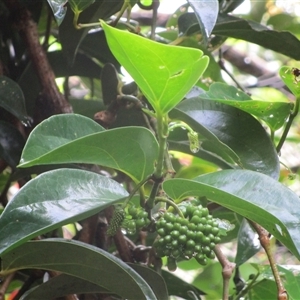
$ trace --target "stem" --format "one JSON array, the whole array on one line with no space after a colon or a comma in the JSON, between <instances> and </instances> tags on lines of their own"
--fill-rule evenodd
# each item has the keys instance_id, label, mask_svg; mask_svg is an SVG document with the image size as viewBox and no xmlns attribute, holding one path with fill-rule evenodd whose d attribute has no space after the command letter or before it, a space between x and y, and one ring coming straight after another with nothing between
<instances>
[{"instance_id":1,"label":"stem","mask_svg":"<svg viewBox=\"0 0 300 300\"><path fill-rule=\"evenodd\" d=\"M288 299L287 291L286 290L283 285L276 263L272 254L272 252L270 244L270 240L268 236L269 235L267 231L257 223L250 221L252 225L258 234L260 242L266 253L268 258L277 287L278 292L277 299L280 300L284 300Z\"/></svg>"},{"instance_id":2,"label":"stem","mask_svg":"<svg viewBox=\"0 0 300 300\"><path fill-rule=\"evenodd\" d=\"M16 272L9 274L4 281L0 289L0 300L4 300L5 299L5 295L8 288L10 284L14 277L15 273Z\"/></svg>"},{"instance_id":3,"label":"stem","mask_svg":"<svg viewBox=\"0 0 300 300\"><path fill-rule=\"evenodd\" d=\"M233 273L235 267L235 263L230 262L224 254L223 254L219 245L216 245L214 249L214 251L219 261L222 266L223 286L223 300L228 300L229 298L229 281Z\"/></svg>"},{"instance_id":4,"label":"stem","mask_svg":"<svg viewBox=\"0 0 300 300\"><path fill-rule=\"evenodd\" d=\"M184 216L182 212L176 204L171 200L164 197L156 197L155 199L155 203L159 202L163 202L168 204L173 207L181 218L184 218Z\"/></svg>"},{"instance_id":5,"label":"stem","mask_svg":"<svg viewBox=\"0 0 300 300\"><path fill-rule=\"evenodd\" d=\"M279 142L276 148L277 152L278 153L279 153L287 137L289 131L294 119L297 115L299 111L299 109L300 97L297 97L296 100L295 105L293 110L290 114L289 118L283 133Z\"/></svg>"}]
</instances>

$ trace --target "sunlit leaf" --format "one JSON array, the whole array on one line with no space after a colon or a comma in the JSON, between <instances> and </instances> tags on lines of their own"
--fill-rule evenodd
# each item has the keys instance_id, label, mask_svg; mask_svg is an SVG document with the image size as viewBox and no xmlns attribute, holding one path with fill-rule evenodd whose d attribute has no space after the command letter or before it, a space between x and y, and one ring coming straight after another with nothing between
<instances>
[{"instance_id":1,"label":"sunlit leaf","mask_svg":"<svg viewBox=\"0 0 300 300\"><path fill-rule=\"evenodd\" d=\"M300 81L299 79L300 71L296 68L286 67L288 66L284 66L280 68L279 74L282 80L296 97L300 97ZM298 72L298 70L299 71L299 75Z\"/></svg>"},{"instance_id":2,"label":"sunlit leaf","mask_svg":"<svg viewBox=\"0 0 300 300\"><path fill-rule=\"evenodd\" d=\"M137 35L110 27L103 22L102 26L105 32L109 46L114 55L129 73L138 85L155 110L161 113L167 113L177 104L181 101L186 94L198 80L205 70L208 64L209 58L203 55L202 51L197 49L167 45L155 42Z\"/></svg>"}]
</instances>

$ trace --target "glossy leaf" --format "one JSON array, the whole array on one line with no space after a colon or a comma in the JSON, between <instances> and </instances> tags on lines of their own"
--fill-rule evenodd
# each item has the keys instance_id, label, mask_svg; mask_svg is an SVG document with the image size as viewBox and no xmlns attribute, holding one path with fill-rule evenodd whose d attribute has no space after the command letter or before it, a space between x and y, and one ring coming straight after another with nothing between
<instances>
[{"instance_id":1,"label":"glossy leaf","mask_svg":"<svg viewBox=\"0 0 300 300\"><path fill-rule=\"evenodd\" d=\"M226 170L199 176L193 180L177 179L168 180L163 183L163 188L170 197L178 201L189 196L205 196L210 200L238 213L248 219L258 223L266 229L280 241L299 259L300 257L300 236L299 232L300 218L300 202L298 196L289 189L268 176L263 174L247 170Z\"/></svg>"},{"instance_id":2,"label":"glossy leaf","mask_svg":"<svg viewBox=\"0 0 300 300\"><path fill-rule=\"evenodd\" d=\"M210 87L209 91L200 95L200 98L204 99L208 99L229 105L237 108L249 113L262 120L265 121L270 128L275 131L284 125L289 115L292 108L293 104L287 101L283 102L276 101L272 101L272 99L262 100L254 100L249 96L241 91L232 86L227 85L222 83L213 83Z\"/></svg>"},{"instance_id":3,"label":"glossy leaf","mask_svg":"<svg viewBox=\"0 0 300 300\"><path fill-rule=\"evenodd\" d=\"M41 174L24 185L12 200L8 204L0 217L0 255L18 246L27 240L71 222L81 220L95 214L110 205L121 200L128 195L125 189L113 180L98 174L86 171L73 169L59 169Z\"/></svg>"},{"instance_id":4,"label":"glossy leaf","mask_svg":"<svg viewBox=\"0 0 300 300\"><path fill-rule=\"evenodd\" d=\"M0 106L15 116L26 125L29 125L31 120L27 115L26 111L24 98L23 93L19 86L16 82L5 76L0 76Z\"/></svg>"},{"instance_id":5,"label":"glossy leaf","mask_svg":"<svg viewBox=\"0 0 300 300\"><path fill-rule=\"evenodd\" d=\"M249 298L249 300L257 300L276 299L278 296L278 294L276 285L274 281L269 279L264 279L254 285L250 290L248 294Z\"/></svg>"},{"instance_id":6,"label":"glossy leaf","mask_svg":"<svg viewBox=\"0 0 300 300\"><path fill-rule=\"evenodd\" d=\"M50 300L66 295L71 294L100 293L111 294L112 292L96 284L92 283L85 279L80 278L65 274L61 274L52 278L48 281L32 289L25 294L20 300L33 299L39 299ZM158 273L151 269L147 267L136 264L127 264L135 271L150 285L158 300L168 300L168 294L165 283L163 279Z\"/></svg>"},{"instance_id":7,"label":"glossy leaf","mask_svg":"<svg viewBox=\"0 0 300 300\"><path fill-rule=\"evenodd\" d=\"M188 0L188 2L193 9L197 18L201 31L204 44L207 45L209 36L210 36L214 27L215 26L218 15L219 9L219 4L218 0L209 0L211 1L201 0L196 1L192 0Z\"/></svg>"},{"instance_id":8,"label":"glossy leaf","mask_svg":"<svg viewBox=\"0 0 300 300\"><path fill-rule=\"evenodd\" d=\"M50 300L70 294L98 293L112 294L111 292L96 284L90 282L81 278L65 274L61 274L51 278L46 282L35 287L26 292L21 298L21 300L32 299L37 299Z\"/></svg>"},{"instance_id":9,"label":"glossy leaf","mask_svg":"<svg viewBox=\"0 0 300 300\"><path fill-rule=\"evenodd\" d=\"M240 110L230 106L196 97L184 101L178 105L176 109L171 112L170 116L184 121L190 125L193 129L199 133L200 139L203 134L202 128L214 135L234 153L238 156L242 167L248 169L264 173L276 179L279 177L279 163L276 151L270 138L260 123L252 116ZM201 143L203 149L220 155L217 151L230 154L227 150L227 152L217 144L205 144L206 141ZM214 141L209 138L206 139L209 141Z\"/></svg>"},{"instance_id":10,"label":"glossy leaf","mask_svg":"<svg viewBox=\"0 0 300 300\"><path fill-rule=\"evenodd\" d=\"M296 97L300 97L300 85L298 79L299 81L299 76L295 76L298 74L293 74L293 68L286 66L284 66L280 68L279 74L281 78L283 81L295 96ZM297 68L296 70L298 70Z\"/></svg>"},{"instance_id":11,"label":"glossy leaf","mask_svg":"<svg viewBox=\"0 0 300 300\"><path fill-rule=\"evenodd\" d=\"M215 35L226 37L230 37L247 41L275 51L295 59L300 60L300 54L298 50L300 46L300 41L294 35L287 31L278 31L272 30L265 26L250 20L247 20L230 15L224 14L219 14L217 21L212 33ZM186 35L191 35L201 31L196 17L194 13L187 13L180 16L178 20L178 24L179 34ZM287 47L282 47L283 44L290 46Z\"/></svg>"},{"instance_id":12,"label":"glossy leaf","mask_svg":"<svg viewBox=\"0 0 300 300\"><path fill-rule=\"evenodd\" d=\"M158 145L156 140L152 133L147 129L139 127L127 127L109 130L105 130L95 122L85 117L73 114L67 115L59 115L53 116L39 124L31 133L24 148L19 167L28 167L36 165L67 163L84 163L97 164L119 170L127 174L135 181L140 181L153 172L158 150Z\"/></svg>"},{"instance_id":13,"label":"glossy leaf","mask_svg":"<svg viewBox=\"0 0 300 300\"><path fill-rule=\"evenodd\" d=\"M123 298L130 299L157 299L147 282L131 268L125 263L111 254L99 248L76 241L60 239L46 239L48 240L30 241L2 256L2 274L23 269L43 269L52 270L68 274L85 280L117 294ZM59 252L59 255L54 254Z\"/></svg>"},{"instance_id":14,"label":"glossy leaf","mask_svg":"<svg viewBox=\"0 0 300 300\"><path fill-rule=\"evenodd\" d=\"M58 25L60 25L62 22L65 16L67 9L65 6L67 0L47 0L47 1L49 5L52 10L53 14Z\"/></svg>"},{"instance_id":15,"label":"glossy leaf","mask_svg":"<svg viewBox=\"0 0 300 300\"><path fill-rule=\"evenodd\" d=\"M257 233L254 230L250 225L246 219L243 219L238 235L238 239L237 252L235 260L236 265L239 266L245 262L257 253L261 248Z\"/></svg>"},{"instance_id":16,"label":"glossy leaf","mask_svg":"<svg viewBox=\"0 0 300 300\"><path fill-rule=\"evenodd\" d=\"M15 127L10 124L6 122L0 121L0 157L6 161L12 168L16 167L20 159L22 150L24 146L25 142L24 138L21 134Z\"/></svg>"},{"instance_id":17,"label":"glossy leaf","mask_svg":"<svg viewBox=\"0 0 300 300\"><path fill-rule=\"evenodd\" d=\"M102 22L103 29L104 29L109 46L113 54L129 73L138 85L155 110L163 114L168 112L181 101L186 94L198 80L205 70L209 61L208 57L203 56L203 52L197 49L174 46L162 44L152 41L131 33L119 30L109 26Z\"/></svg>"}]
</instances>

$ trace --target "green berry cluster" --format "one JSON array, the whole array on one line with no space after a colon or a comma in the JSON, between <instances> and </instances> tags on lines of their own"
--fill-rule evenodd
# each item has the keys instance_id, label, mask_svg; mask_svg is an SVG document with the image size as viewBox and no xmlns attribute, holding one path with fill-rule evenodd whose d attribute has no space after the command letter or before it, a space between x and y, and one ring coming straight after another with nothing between
<instances>
[{"instance_id":1,"label":"green berry cluster","mask_svg":"<svg viewBox=\"0 0 300 300\"><path fill-rule=\"evenodd\" d=\"M148 217L148 213L141 208L139 206L139 208L135 206L131 203L127 210L126 208L126 213L125 218L122 224L122 228L124 228L129 234L133 234L137 231L146 227L150 224L150 221Z\"/></svg>"},{"instance_id":2,"label":"green berry cluster","mask_svg":"<svg viewBox=\"0 0 300 300\"><path fill-rule=\"evenodd\" d=\"M213 250L216 244L220 242L220 233L217 221L210 215L207 208L204 208L195 200L186 205L182 205L180 208L184 216L184 218L169 212L165 213L158 221L156 224L156 229L159 237L154 244L154 247L158 256L161 257L168 256L168 263L167 263L169 270L176 270L176 260L181 259L190 259L194 257L201 265L207 265L207 259L213 259L215 256Z\"/></svg>"}]
</instances>

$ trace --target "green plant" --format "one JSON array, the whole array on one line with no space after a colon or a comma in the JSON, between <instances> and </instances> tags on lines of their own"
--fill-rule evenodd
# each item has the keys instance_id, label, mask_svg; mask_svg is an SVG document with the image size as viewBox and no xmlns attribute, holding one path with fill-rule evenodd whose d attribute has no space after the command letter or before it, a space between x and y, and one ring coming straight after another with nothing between
<instances>
[{"instance_id":1,"label":"green plant","mask_svg":"<svg viewBox=\"0 0 300 300\"><path fill-rule=\"evenodd\" d=\"M299 294L299 276L293 273L294 266L287 267L277 264L272 253L274 239L286 248L295 260L300 258L299 224L300 204L298 195L279 181L280 167L278 155L287 139L298 112L300 97L297 68L283 65L278 74L295 97L294 103L286 98L259 100L240 89L226 83L220 74L225 65L216 63L213 53L230 37L249 41L296 59L300 42L289 32L279 32L252 21L228 14L244 1L189 1L168 19L167 27L176 26L179 33L167 29L156 36L161 43L144 37L131 19L125 21L118 16L110 22L120 29L108 25L106 21L115 13L129 9L135 4L155 10L151 35L155 37L155 17L159 1L148 3L141 1L70 1L66 10L64 1L45 1L36 6L18 1L2 1L0 7L3 23L13 22L13 34L7 29L1 29L3 44L7 45L0 54L1 77L0 105L10 117L0 122L4 133L0 140L2 160L10 167L3 175L4 181L1 198L0 237L1 276L5 279L0 291L0 299L9 289L21 288L17 299L51 299L74 294L86 295L90 293L123 299L167 299L171 295L192 299L246 299L297 298ZM101 101L71 99L67 101L58 89L54 78L79 75L82 83L88 84L85 77L94 78L95 86L101 71ZM50 46L51 15L55 17L60 35L52 34L62 48L39 58L39 53L45 53L38 41L34 18L43 20L43 9L49 5L48 23L40 26L46 30L44 48ZM165 267L174 272L177 268L199 272L191 284L169 273ZM26 183L11 201L7 202L6 195L11 182L26 178ZM259 252L261 246L265 249L268 264L264 267L257 263L245 263ZM224 254L220 244L237 241L237 253L233 259ZM121 65L131 76L135 82L125 85L118 79ZM9 54L9 38L15 35L24 38L25 43L18 39L13 40L13 47L19 51L13 58ZM211 276L223 280L221 289L211 288L207 281ZM28 85L34 73L32 66L37 70L40 86ZM186 153L193 161L187 169L179 163ZM19 123L31 124L27 109L34 120L33 129L26 128ZM70 227L74 232L68 239L63 231ZM42 270L46 270L50 279L42 282ZM290 48L283 47L276 39L290 43ZM64 84L65 94L69 92L67 79ZM193 14L187 11L188 5L194 9ZM237 80L230 74L239 87Z\"/></svg>"}]
</instances>

